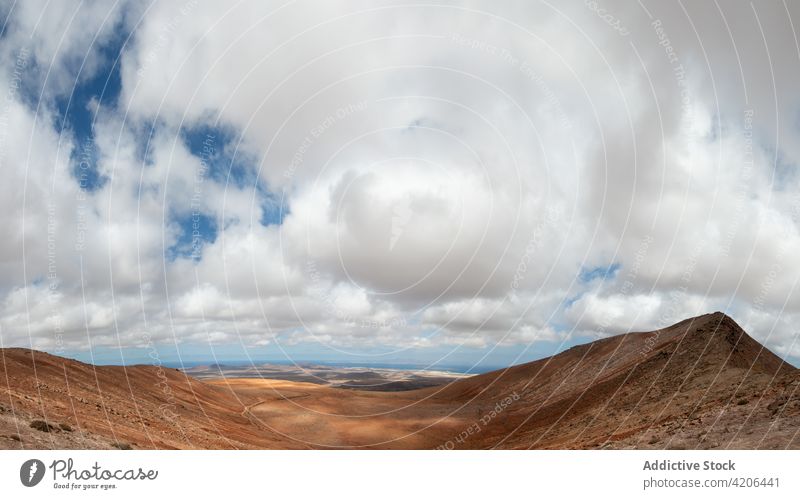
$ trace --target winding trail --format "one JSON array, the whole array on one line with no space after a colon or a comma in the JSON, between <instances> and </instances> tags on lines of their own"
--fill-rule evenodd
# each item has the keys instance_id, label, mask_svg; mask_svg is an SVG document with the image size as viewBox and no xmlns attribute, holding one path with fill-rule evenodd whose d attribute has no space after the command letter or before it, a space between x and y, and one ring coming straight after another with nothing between
<instances>
[{"instance_id":1,"label":"winding trail","mask_svg":"<svg viewBox=\"0 0 800 499\"><path fill-rule=\"evenodd\" d=\"M280 402L288 400L310 397L310 393L302 393L302 394L290 396L272 398L264 400L260 400L252 404L245 406L241 414L241 415L246 417L253 416L250 411L255 407L262 404L269 402Z\"/></svg>"}]
</instances>

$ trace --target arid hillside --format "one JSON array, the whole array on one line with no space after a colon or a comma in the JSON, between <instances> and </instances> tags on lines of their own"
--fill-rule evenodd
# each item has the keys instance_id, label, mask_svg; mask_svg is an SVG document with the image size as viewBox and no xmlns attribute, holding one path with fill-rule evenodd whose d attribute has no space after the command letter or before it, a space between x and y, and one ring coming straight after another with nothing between
<instances>
[{"instance_id":1,"label":"arid hillside","mask_svg":"<svg viewBox=\"0 0 800 499\"><path fill-rule=\"evenodd\" d=\"M582 448L800 448L800 372L755 341L725 314L717 313L692 318L658 331L620 335L571 348L553 357L424 389L390 392L355 390L288 380L250 378L194 379L177 370L147 366L123 367L97 367L29 350L5 348L0 353L0 448L474 448Z\"/></svg>"},{"instance_id":2,"label":"arid hillside","mask_svg":"<svg viewBox=\"0 0 800 499\"><path fill-rule=\"evenodd\" d=\"M486 407L493 401L513 393L520 397L475 439L465 439L464 447L550 448L800 448L800 371L787 364L748 335L729 317L720 312L686 320L662 330L616 336L575 347L547 359L479 376L453 384L435 393L432 398Z\"/></svg>"},{"instance_id":3,"label":"arid hillside","mask_svg":"<svg viewBox=\"0 0 800 499\"><path fill-rule=\"evenodd\" d=\"M150 366L95 366L27 349L3 349L0 353L0 448L129 448L295 448L299 445L254 425L241 411L250 400L240 398L234 393L194 379L177 370Z\"/></svg>"}]
</instances>

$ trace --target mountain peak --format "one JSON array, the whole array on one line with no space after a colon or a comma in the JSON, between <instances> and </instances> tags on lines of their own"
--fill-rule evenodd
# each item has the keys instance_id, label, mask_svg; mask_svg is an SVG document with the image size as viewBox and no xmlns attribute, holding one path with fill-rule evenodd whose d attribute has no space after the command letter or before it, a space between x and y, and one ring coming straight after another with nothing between
<instances>
[{"instance_id":1,"label":"mountain peak","mask_svg":"<svg viewBox=\"0 0 800 499\"><path fill-rule=\"evenodd\" d=\"M741 328L732 317L721 311L716 311L715 313L709 314L713 320L717 321L718 323L736 326L737 328Z\"/></svg>"},{"instance_id":2,"label":"mountain peak","mask_svg":"<svg viewBox=\"0 0 800 499\"><path fill-rule=\"evenodd\" d=\"M703 357L704 361L713 364L724 363L731 367L745 368L753 371L773 374L791 369L784 361L751 336L732 318L723 312L718 311L681 322L672 327L682 326L676 331L680 336L680 341L685 348Z\"/></svg>"}]
</instances>

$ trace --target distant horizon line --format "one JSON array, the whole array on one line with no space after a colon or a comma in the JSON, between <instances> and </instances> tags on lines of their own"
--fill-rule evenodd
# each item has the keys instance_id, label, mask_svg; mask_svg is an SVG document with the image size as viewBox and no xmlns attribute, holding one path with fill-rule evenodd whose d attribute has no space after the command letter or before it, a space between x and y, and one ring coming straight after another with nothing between
<instances>
[{"instance_id":1,"label":"distant horizon line","mask_svg":"<svg viewBox=\"0 0 800 499\"><path fill-rule=\"evenodd\" d=\"M322 366L408 370L442 371L462 374L473 373L483 373L511 367L530 362L530 360L515 363L505 364L457 363L439 364L435 362L416 362L390 361L382 362L327 360L308 358L294 360L290 359L257 358L247 359L221 359L205 358L189 360L161 360L148 363L138 359L127 363L105 363L101 361L92 362L75 357L73 353L65 352L56 353L51 351L27 347L1 347L0 350L23 349L55 356L98 367L114 366L119 367L154 366L183 370L205 366L237 367L246 366L256 367L271 364L284 366L289 365L296 365L300 367L312 365Z\"/></svg>"},{"instance_id":2,"label":"distant horizon line","mask_svg":"<svg viewBox=\"0 0 800 499\"><path fill-rule=\"evenodd\" d=\"M520 364L503 365L495 364L443 364L439 365L434 363L422 362L417 363L409 362L357 362L333 361L309 359L289 360L257 359L243 360L198 361L182 362L163 362L162 366L181 369L204 366L237 367L249 365L255 367L272 364L277 365L295 365L299 367L316 366L323 366L383 369L410 370L441 371L465 374L470 373L481 373L515 366ZM526 361L521 364L530 362Z\"/></svg>"},{"instance_id":3,"label":"distant horizon line","mask_svg":"<svg viewBox=\"0 0 800 499\"><path fill-rule=\"evenodd\" d=\"M236 367L248 365L255 366L267 364L286 365L313 365L343 367L354 367L405 370L442 371L462 374L475 373L484 373L508 368L556 356L574 347L589 344L612 337L630 334L644 334L657 332L705 317L716 315L731 322L749 336L748 332L743 328L726 312L718 310L679 320L672 324L648 331L641 330L624 332L600 338L587 339L573 343L563 343L551 353L540 353L525 357L521 354L509 362L501 363L494 362L466 361L441 364L434 360L422 361L394 361L390 360L375 362L364 361L324 360L317 358L274 358L254 356L250 358L216 358L194 354L185 354L186 360L171 358L162 359L158 357L149 362L145 361L140 357L125 363L122 349L112 351L119 352L123 362L105 362L100 359L90 361L75 351L66 351L56 352L36 349L29 346L21 347L2 347L0 350L18 348L42 352L95 366L112 366L131 367L139 365L158 366L183 370L195 367L214 365ZM799 357L778 354L756 339L763 349L773 353L785 363L795 368L800 368ZM80 353L88 353L94 358L92 349ZM530 345L522 350L527 351Z\"/></svg>"}]
</instances>

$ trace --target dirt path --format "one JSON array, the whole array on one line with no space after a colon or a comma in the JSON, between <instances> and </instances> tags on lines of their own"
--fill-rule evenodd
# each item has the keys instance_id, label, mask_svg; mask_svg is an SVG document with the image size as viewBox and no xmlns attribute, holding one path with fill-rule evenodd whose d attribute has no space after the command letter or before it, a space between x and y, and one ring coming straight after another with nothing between
<instances>
[{"instance_id":1,"label":"dirt path","mask_svg":"<svg viewBox=\"0 0 800 499\"><path fill-rule=\"evenodd\" d=\"M241 414L243 416L248 416L248 414L251 414L251 410L255 407L269 402L280 402L290 400L310 397L310 394L306 393L296 395L283 397L279 397L263 400L261 400L249 405L245 406Z\"/></svg>"}]
</instances>

